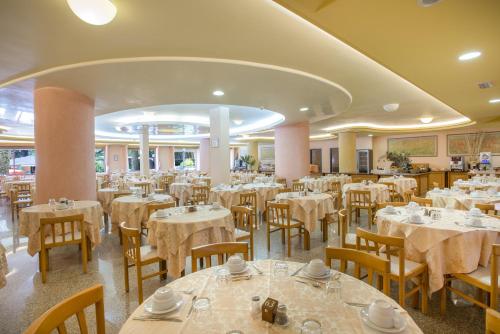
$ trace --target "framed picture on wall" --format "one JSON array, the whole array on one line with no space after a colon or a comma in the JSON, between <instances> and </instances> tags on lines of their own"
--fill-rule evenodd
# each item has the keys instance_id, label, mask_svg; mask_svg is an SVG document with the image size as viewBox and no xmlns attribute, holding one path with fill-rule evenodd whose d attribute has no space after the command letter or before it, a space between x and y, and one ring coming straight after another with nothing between
<instances>
[{"instance_id":1,"label":"framed picture on wall","mask_svg":"<svg viewBox=\"0 0 500 334\"><path fill-rule=\"evenodd\" d=\"M465 156L470 155L477 155L481 152L490 152L494 155L500 155L500 131L494 132L473 133L455 134L449 134L447 137L447 156L461 155Z\"/></svg>"},{"instance_id":2,"label":"framed picture on wall","mask_svg":"<svg viewBox=\"0 0 500 334\"><path fill-rule=\"evenodd\" d=\"M388 152L408 153L410 157L436 157L438 154L438 136L420 136L418 137L410 137L392 138L388 138L387 147Z\"/></svg>"}]
</instances>

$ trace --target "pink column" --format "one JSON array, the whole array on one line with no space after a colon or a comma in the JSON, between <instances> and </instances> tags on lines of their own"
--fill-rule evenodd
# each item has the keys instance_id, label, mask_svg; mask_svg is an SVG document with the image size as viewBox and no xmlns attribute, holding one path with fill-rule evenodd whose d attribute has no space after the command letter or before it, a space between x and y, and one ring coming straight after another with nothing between
<instances>
[{"instance_id":1,"label":"pink column","mask_svg":"<svg viewBox=\"0 0 500 334\"><path fill-rule=\"evenodd\" d=\"M166 171L174 169L174 152L173 147L169 146L158 146L157 149L157 170Z\"/></svg>"},{"instance_id":2,"label":"pink column","mask_svg":"<svg viewBox=\"0 0 500 334\"><path fill-rule=\"evenodd\" d=\"M96 200L95 149L94 118L94 101L88 97L77 92L57 87L43 87L35 90L34 97L35 123L35 146L37 158L36 175L36 203L47 203L49 198L58 198L63 197L76 200Z\"/></svg>"},{"instance_id":3,"label":"pink column","mask_svg":"<svg viewBox=\"0 0 500 334\"><path fill-rule=\"evenodd\" d=\"M289 125L277 127L275 130L275 173L278 177L282 177L286 178L289 184L294 180L309 174L309 124L305 122Z\"/></svg>"},{"instance_id":4,"label":"pink column","mask_svg":"<svg viewBox=\"0 0 500 334\"><path fill-rule=\"evenodd\" d=\"M210 139L208 138L202 138L200 141L200 146L199 150L200 150L199 156L200 162L199 167L200 165L200 171L206 172L210 174L210 155L209 151Z\"/></svg>"}]
</instances>

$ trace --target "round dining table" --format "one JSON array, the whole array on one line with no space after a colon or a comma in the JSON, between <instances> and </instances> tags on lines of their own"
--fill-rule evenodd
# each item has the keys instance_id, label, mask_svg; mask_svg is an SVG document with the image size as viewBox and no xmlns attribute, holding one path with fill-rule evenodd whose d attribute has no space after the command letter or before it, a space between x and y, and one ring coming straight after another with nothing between
<instances>
[{"instance_id":1,"label":"round dining table","mask_svg":"<svg viewBox=\"0 0 500 334\"><path fill-rule=\"evenodd\" d=\"M343 204L346 208L346 199L347 201L346 195L349 190L353 190L370 191L371 195L371 199L373 203L379 203L388 202L390 199L389 189L386 185L377 183L370 183L366 184L360 183L347 183L342 188Z\"/></svg>"},{"instance_id":2,"label":"round dining table","mask_svg":"<svg viewBox=\"0 0 500 334\"><path fill-rule=\"evenodd\" d=\"M180 321L142 321L133 319L146 315L144 305L151 302L149 298L135 310L120 330L119 334L152 333L202 333L209 334L232 333L300 333L302 324L305 320L313 319L320 323L323 334L330 333L350 334L355 333L379 333L366 325L361 318L361 305L380 298L391 304L403 319L407 327L400 333L423 333L409 314L392 299L376 289L360 280L345 274L340 274L338 279L341 289L339 299L325 293L324 283L320 288L312 286L312 281L299 275L295 276L289 275L305 264L294 262L286 262L271 260L258 260L249 266L249 279L234 280L226 286L218 286L216 279L216 273L220 266L201 270L174 281L166 285L176 291L194 290L192 294L182 294L183 303L178 309L168 315ZM276 300L287 307L288 324L284 326L263 321L260 313L251 313L253 296L258 296L262 304L268 297ZM211 307L204 313L190 312L193 296L197 298L208 298ZM277 262L288 267L288 274L277 276L273 274L273 269ZM263 273L261 275L255 268L253 264ZM359 306L350 306L358 302Z\"/></svg>"},{"instance_id":3,"label":"round dining table","mask_svg":"<svg viewBox=\"0 0 500 334\"><path fill-rule=\"evenodd\" d=\"M111 214L111 204L114 198L115 193L116 194L127 194L131 192L128 190L122 190L115 188L102 188L98 190L97 194L97 198L101 205L105 214Z\"/></svg>"},{"instance_id":4,"label":"round dining table","mask_svg":"<svg viewBox=\"0 0 500 334\"><path fill-rule=\"evenodd\" d=\"M493 181L486 180L482 181L483 180L459 180L455 181L453 185L457 187L462 187L470 189L468 190L473 190L477 189L481 190L485 190L493 192L500 192L500 179L497 179Z\"/></svg>"},{"instance_id":5,"label":"round dining table","mask_svg":"<svg viewBox=\"0 0 500 334\"><path fill-rule=\"evenodd\" d=\"M148 219L148 214L147 205L151 203L160 203L173 202L173 198L171 196L163 194L155 194L148 197L139 197L132 195L119 197L113 200L111 206L111 215L112 231L118 231L119 224L125 222L128 227L140 229L142 222L146 222Z\"/></svg>"},{"instance_id":6,"label":"round dining table","mask_svg":"<svg viewBox=\"0 0 500 334\"><path fill-rule=\"evenodd\" d=\"M280 189L284 187L282 184L274 183L248 183L250 184L236 185L232 186L228 185L221 185L212 188L209 197L209 202L217 202L226 208L230 209L234 205L238 205L240 201L240 194L254 191L256 192L257 208L258 212L263 212L265 209L265 203L270 200L274 200Z\"/></svg>"},{"instance_id":7,"label":"round dining table","mask_svg":"<svg viewBox=\"0 0 500 334\"><path fill-rule=\"evenodd\" d=\"M390 183L394 183L396 192L401 196L403 197L405 192L412 189L416 189L417 187L417 182L415 178L401 176L395 177L396 176L392 176L390 177L383 177L378 180L379 183L386 182Z\"/></svg>"},{"instance_id":8,"label":"round dining table","mask_svg":"<svg viewBox=\"0 0 500 334\"><path fill-rule=\"evenodd\" d=\"M98 201L86 201L74 201L74 205L65 209L56 209L48 204L41 204L28 207L21 210L19 216L19 231L20 235L28 237L28 253L33 256L40 251L40 219L83 214L87 229L86 232L93 246L98 245L101 241L100 231L103 226L103 211L101 205Z\"/></svg>"},{"instance_id":9,"label":"round dining table","mask_svg":"<svg viewBox=\"0 0 500 334\"><path fill-rule=\"evenodd\" d=\"M179 202L179 205L183 205L187 203L191 197L193 192L193 185L192 183L184 182L175 182L171 184L170 183L169 194L176 198Z\"/></svg>"},{"instance_id":10,"label":"round dining table","mask_svg":"<svg viewBox=\"0 0 500 334\"><path fill-rule=\"evenodd\" d=\"M324 176L317 178L305 177L298 180L302 183L304 183L307 188L312 191L317 190L324 192L331 190L330 186L332 182L340 182L341 187L348 183L352 182L351 176L347 175L339 174L341 175L330 175Z\"/></svg>"},{"instance_id":11,"label":"round dining table","mask_svg":"<svg viewBox=\"0 0 500 334\"><path fill-rule=\"evenodd\" d=\"M452 190L446 191L438 189L435 189L427 192L426 197L432 199L434 207L443 207L453 208L461 210L468 210L475 207L475 204L491 204L495 203L500 202L500 194L497 193L493 195L487 192L483 191L477 191L469 193L461 191L454 191Z\"/></svg>"},{"instance_id":12,"label":"round dining table","mask_svg":"<svg viewBox=\"0 0 500 334\"><path fill-rule=\"evenodd\" d=\"M178 207L162 210L162 216L157 212L153 213L147 222L148 230L148 243L152 246L156 246L158 255L167 261L167 267L169 274L174 277L180 277L185 268L186 257L190 256L191 248L199 246L214 243L235 241L235 227L232 218L232 214L228 209L222 208L215 209L210 205L196 206L196 212L189 212L187 207Z\"/></svg>"},{"instance_id":13,"label":"round dining table","mask_svg":"<svg viewBox=\"0 0 500 334\"><path fill-rule=\"evenodd\" d=\"M485 215L481 217L483 227L475 227L471 225L466 211L451 209L435 208L419 208L417 212L422 218L422 224L416 224L409 221L409 210L405 207L395 207L395 213L388 213L386 209L378 210L376 214L376 222L379 234L384 235L401 237L405 238L405 251L407 259L419 263L427 263L429 270L429 293L435 292L443 287L445 274L456 273L469 273L475 270L480 266L487 266L488 264L493 244L496 243L500 227L500 219ZM439 217L424 216L425 210L439 212Z\"/></svg>"},{"instance_id":14,"label":"round dining table","mask_svg":"<svg viewBox=\"0 0 500 334\"><path fill-rule=\"evenodd\" d=\"M7 281L6 276L8 272L8 267L6 255L6 250L4 246L3 246L0 241L0 288L4 287L6 285Z\"/></svg>"}]
</instances>

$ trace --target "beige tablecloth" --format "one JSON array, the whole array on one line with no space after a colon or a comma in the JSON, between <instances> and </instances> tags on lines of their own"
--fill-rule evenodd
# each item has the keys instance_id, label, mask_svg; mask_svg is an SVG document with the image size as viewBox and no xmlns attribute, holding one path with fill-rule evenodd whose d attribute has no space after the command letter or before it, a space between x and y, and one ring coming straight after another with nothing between
<instances>
[{"instance_id":1,"label":"beige tablecloth","mask_svg":"<svg viewBox=\"0 0 500 334\"><path fill-rule=\"evenodd\" d=\"M307 186L309 190L318 190L322 192L328 191L330 186L331 182L336 182L334 181L340 182L342 188L346 183L352 183L352 178L348 175L331 175L318 178L312 178L308 177L302 178L299 181L303 183Z\"/></svg>"},{"instance_id":2,"label":"beige tablecloth","mask_svg":"<svg viewBox=\"0 0 500 334\"><path fill-rule=\"evenodd\" d=\"M118 231L119 224L125 222L128 227L139 229L142 222L146 222L148 220L147 211L147 204L155 202L161 203L164 202L169 202L173 201L172 196L161 194L155 194L154 199L144 198L139 198L132 195L120 197L112 201L111 208L111 215L112 231Z\"/></svg>"},{"instance_id":3,"label":"beige tablecloth","mask_svg":"<svg viewBox=\"0 0 500 334\"><path fill-rule=\"evenodd\" d=\"M0 242L0 288L4 287L7 283L6 276L8 272L8 267L6 255L6 250L2 244Z\"/></svg>"},{"instance_id":4,"label":"beige tablecloth","mask_svg":"<svg viewBox=\"0 0 500 334\"><path fill-rule=\"evenodd\" d=\"M472 208L477 204L484 204L500 202L500 196L493 196L489 195L485 192L480 192L480 197L474 197L469 194L457 191L451 191L447 194L440 191L428 191L426 197L433 199L433 206L438 207L450 207L461 210L468 210Z\"/></svg>"},{"instance_id":5,"label":"beige tablecloth","mask_svg":"<svg viewBox=\"0 0 500 334\"><path fill-rule=\"evenodd\" d=\"M113 188L103 188L98 190L97 194L97 198L99 202L100 202L103 209L104 213L109 214L111 214L111 204L114 198L115 193L116 194L124 193L128 193L131 191L125 190L121 190Z\"/></svg>"},{"instance_id":6,"label":"beige tablecloth","mask_svg":"<svg viewBox=\"0 0 500 334\"><path fill-rule=\"evenodd\" d=\"M364 185L361 183L350 183L344 185L342 189L343 197L343 204L346 208L346 195L347 191L352 190L356 190L371 191L371 198L374 203L381 203L386 202L390 200L389 191L387 186L382 184L375 183Z\"/></svg>"},{"instance_id":7,"label":"beige tablecloth","mask_svg":"<svg viewBox=\"0 0 500 334\"><path fill-rule=\"evenodd\" d=\"M491 181L483 182L475 180L461 181L456 180L453 185L459 187L467 187L471 190L473 190L477 188L496 192L500 192L500 182L498 181Z\"/></svg>"},{"instance_id":8,"label":"beige tablecloth","mask_svg":"<svg viewBox=\"0 0 500 334\"><path fill-rule=\"evenodd\" d=\"M100 230L103 226L103 212L100 203L96 201L75 201L74 208L59 210L52 209L48 204L41 204L22 209L19 216L19 231L20 235L28 237L28 253L33 256L40 250L40 219L43 218L57 217L82 214L84 215L84 219L87 224L87 234L94 246L101 243Z\"/></svg>"},{"instance_id":9,"label":"beige tablecloth","mask_svg":"<svg viewBox=\"0 0 500 334\"><path fill-rule=\"evenodd\" d=\"M293 192L291 193L284 193L276 195L276 199L282 202L287 202L290 207L290 211L293 218L304 223L305 229L311 232L315 229L317 221L326 217L326 216L335 212L334 205L334 199L331 195L322 193L318 194L313 194L309 193L308 196L298 196L298 192ZM293 198L287 197L291 194L298 197Z\"/></svg>"},{"instance_id":10,"label":"beige tablecloth","mask_svg":"<svg viewBox=\"0 0 500 334\"><path fill-rule=\"evenodd\" d=\"M289 276L278 280L271 273L275 260L263 260L254 262L265 274L259 275L251 268L252 279L231 282L228 288L218 288L214 273L219 267L202 270L171 282L168 286L174 290L195 289L196 296L209 298L211 305L211 315L202 321L196 319L194 315L186 317L191 305L191 295L183 295L184 305L172 316L178 316L183 322L149 321L135 321L130 318L144 314L143 304L137 308L120 330L120 334L153 333L194 333L215 334L226 333L231 330L239 330L246 334L263 333L299 333L302 322L307 319L315 319L321 323L322 333L326 334L335 333L344 334L379 333L364 325L360 317L360 308L345 305L327 297L323 289L318 289L306 284L296 283L295 278ZM367 284L350 276L342 274L339 280L342 286L341 295L343 301L350 302L368 303L376 299L384 299L398 309L407 322L407 327L401 334L422 333L408 313L400 308L394 300ZM252 296L260 296L262 303L268 296L286 305L290 323L285 329L263 321L258 317L254 318L250 315ZM304 264L293 262L287 262L290 274Z\"/></svg>"},{"instance_id":11,"label":"beige tablecloth","mask_svg":"<svg viewBox=\"0 0 500 334\"><path fill-rule=\"evenodd\" d=\"M170 194L179 200L179 205L183 205L188 202L192 195L192 186L194 186L190 183L184 182L175 182L170 185L169 192Z\"/></svg>"},{"instance_id":12,"label":"beige tablecloth","mask_svg":"<svg viewBox=\"0 0 500 334\"><path fill-rule=\"evenodd\" d=\"M186 256L190 256L191 248L212 243L234 241L234 225L230 211L224 208L216 210L211 210L209 206L198 206L198 211L189 213L184 213L185 207L178 207L165 210L171 216L164 218L158 218L156 213L152 214L148 222L148 243L153 246L157 247L158 255L167 261L167 267L170 275L179 278L185 267Z\"/></svg>"},{"instance_id":13,"label":"beige tablecloth","mask_svg":"<svg viewBox=\"0 0 500 334\"><path fill-rule=\"evenodd\" d=\"M377 211L376 220L379 234L384 235L396 236L405 238L406 259L421 263L427 263L429 267L429 278L430 294L442 288L443 284L443 275L450 273L468 273L476 269L478 265L487 266L490 257L492 244L496 242L498 233L500 229L500 220L492 217L482 217L483 223L489 228L474 228L465 226L464 223L468 222L465 211L441 209L434 208L441 211L442 219L433 222L429 217L424 217L425 224L420 225L407 223L407 209L397 208L398 214L389 215L383 210Z\"/></svg>"},{"instance_id":14,"label":"beige tablecloth","mask_svg":"<svg viewBox=\"0 0 500 334\"><path fill-rule=\"evenodd\" d=\"M385 178L380 178L378 182L387 182L394 183L396 192L402 196L404 196L405 191L410 190L413 188L417 188L417 183L415 179L414 178L406 177L383 177Z\"/></svg>"}]
</instances>

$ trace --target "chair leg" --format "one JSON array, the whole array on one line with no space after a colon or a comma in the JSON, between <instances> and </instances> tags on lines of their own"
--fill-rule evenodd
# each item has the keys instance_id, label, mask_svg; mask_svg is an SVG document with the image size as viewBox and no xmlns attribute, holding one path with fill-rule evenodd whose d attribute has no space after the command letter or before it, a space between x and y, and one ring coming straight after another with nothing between
<instances>
[{"instance_id":1,"label":"chair leg","mask_svg":"<svg viewBox=\"0 0 500 334\"><path fill-rule=\"evenodd\" d=\"M88 261L92 261L92 244L90 238L87 236L86 240L87 244L87 259Z\"/></svg>"},{"instance_id":2,"label":"chair leg","mask_svg":"<svg viewBox=\"0 0 500 334\"><path fill-rule=\"evenodd\" d=\"M165 271L167 268L167 264L165 260L160 260L159 263L159 270L161 271ZM165 273L164 273L160 275L160 280L165 280L167 278L167 274Z\"/></svg>"},{"instance_id":3,"label":"chair leg","mask_svg":"<svg viewBox=\"0 0 500 334\"><path fill-rule=\"evenodd\" d=\"M288 233L286 234L288 234L287 243L288 249L287 251L288 257L291 257L291 229L287 229ZM283 231L285 231L284 228Z\"/></svg>"},{"instance_id":4,"label":"chair leg","mask_svg":"<svg viewBox=\"0 0 500 334\"><path fill-rule=\"evenodd\" d=\"M401 281L400 280L398 286L399 292L399 302L400 306L404 308L405 306L405 280Z\"/></svg>"},{"instance_id":5,"label":"chair leg","mask_svg":"<svg viewBox=\"0 0 500 334\"><path fill-rule=\"evenodd\" d=\"M281 229L282 243L283 244L285 244L286 234L286 233L285 229Z\"/></svg>"},{"instance_id":6,"label":"chair leg","mask_svg":"<svg viewBox=\"0 0 500 334\"><path fill-rule=\"evenodd\" d=\"M329 216L324 216L326 217L322 219L322 223L323 241L324 242L328 241L328 222Z\"/></svg>"},{"instance_id":7,"label":"chair leg","mask_svg":"<svg viewBox=\"0 0 500 334\"><path fill-rule=\"evenodd\" d=\"M267 247L269 253L270 250L270 225L268 221L267 224L267 228L266 226L267 232Z\"/></svg>"},{"instance_id":8,"label":"chair leg","mask_svg":"<svg viewBox=\"0 0 500 334\"><path fill-rule=\"evenodd\" d=\"M88 253L87 248L87 242L86 238L84 239L82 239L81 243L82 265L83 273L87 273L87 257Z\"/></svg>"},{"instance_id":9,"label":"chair leg","mask_svg":"<svg viewBox=\"0 0 500 334\"><path fill-rule=\"evenodd\" d=\"M139 304L142 304L143 300L143 296L142 277L142 268L140 264L138 263L136 263L137 279L138 297Z\"/></svg>"},{"instance_id":10,"label":"chair leg","mask_svg":"<svg viewBox=\"0 0 500 334\"><path fill-rule=\"evenodd\" d=\"M253 236L252 236L249 241L250 251L250 260L253 261L254 259L254 243Z\"/></svg>"},{"instance_id":11,"label":"chair leg","mask_svg":"<svg viewBox=\"0 0 500 334\"><path fill-rule=\"evenodd\" d=\"M123 244L122 233L120 228L118 229L119 239L120 245L121 245Z\"/></svg>"},{"instance_id":12,"label":"chair leg","mask_svg":"<svg viewBox=\"0 0 500 334\"><path fill-rule=\"evenodd\" d=\"M427 314L428 310L428 291L429 287L428 274L428 270L426 270L423 275L422 279L421 302L421 310L423 314Z\"/></svg>"},{"instance_id":13,"label":"chair leg","mask_svg":"<svg viewBox=\"0 0 500 334\"><path fill-rule=\"evenodd\" d=\"M446 312L447 294L447 287L448 281L447 283L446 278L445 276L445 281L443 286L440 292L440 312L441 316L444 316Z\"/></svg>"},{"instance_id":14,"label":"chair leg","mask_svg":"<svg viewBox=\"0 0 500 334\"><path fill-rule=\"evenodd\" d=\"M123 262L124 264L124 275L125 291L128 292L129 292L129 281L128 262L128 258L124 256Z\"/></svg>"},{"instance_id":15,"label":"chair leg","mask_svg":"<svg viewBox=\"0 0 500 334\"><path fill-rule=\"evenodd\" d=\"M47 263L46 264L47 259L47 255L45 251L43 249L40 253L41 259L41 271L42 283L46 283L46 279Z\"/></svg>"}]
</instances>

